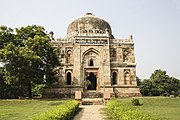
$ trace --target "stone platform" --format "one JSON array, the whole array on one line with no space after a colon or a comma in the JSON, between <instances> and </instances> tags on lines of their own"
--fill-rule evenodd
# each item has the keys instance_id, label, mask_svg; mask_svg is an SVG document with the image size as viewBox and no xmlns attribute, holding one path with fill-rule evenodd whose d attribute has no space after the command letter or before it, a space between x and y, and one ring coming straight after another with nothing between
<instances>
[{"instance_id":1,"label":"stone platform","mask_svg":"<svg viewBox=\"0 0 180 120\"><path fill-rule=\"evenodd\" d=\"M103 98L83 98L81 102L82 105L102 105L103 103Z\"/></svg>"}]
</instances>

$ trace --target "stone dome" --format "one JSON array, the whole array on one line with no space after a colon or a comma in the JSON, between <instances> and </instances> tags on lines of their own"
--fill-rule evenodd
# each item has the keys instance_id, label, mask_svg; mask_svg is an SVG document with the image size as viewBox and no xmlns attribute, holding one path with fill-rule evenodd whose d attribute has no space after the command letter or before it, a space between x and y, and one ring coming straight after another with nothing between
<instances>
[{"instance_id":1,"label":"stone dome","mask_svg":"<svg viewBox=\"0 0 180 120\"><path fill-rule=\"evenodd\" d=\"M109 24L109 23L102 19L96 16L91 13L86 13L85 15L81 17L76 19L69 24L67 31L67 36L74 36L82 33L83 34L85 33L92 36L96 34L100 35L103 34L108 34L110 37L112 34L111 28Z\"/></svg>"}]
</instances>

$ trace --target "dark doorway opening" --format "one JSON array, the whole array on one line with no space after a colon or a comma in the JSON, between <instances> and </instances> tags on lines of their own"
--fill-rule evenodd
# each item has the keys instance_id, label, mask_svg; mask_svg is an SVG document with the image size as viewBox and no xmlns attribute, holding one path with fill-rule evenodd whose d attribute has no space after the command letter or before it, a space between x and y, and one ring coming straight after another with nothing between
<instances>
[{"instance_id":1,"label":"dark doorway opening","mask_svg":"<svg viewBox=\"0 0 180 120\"><path fill-rule=\"evenodd\" d=\"M71 74L72 73L68 72L66 78L67 76L67 85L71 85Z\"/></svg>"},{"instance_id":2,"label":"dark doorway opening","mask_svg":"<svg viewBox=\"0 0 180 120\"><path fill-rule=\"evenodd\" d=\"M113 86L115 84L117 84L117 73L115 72L113 72L113 77L112 82Z\"/></svg>"},{"instance_id":3,"label":"dark doorway opening","mask_svg":"<svg viewBox=\"0 0 180 120\"><path fill-rule=\"evenodd\" d=\"M87 90L96 90L97 82L96 74L95 76L94 73L93 74L92 72L88 75L86 80L89 80L89 83L87 87Z\"/></svg>"}]
</instances>

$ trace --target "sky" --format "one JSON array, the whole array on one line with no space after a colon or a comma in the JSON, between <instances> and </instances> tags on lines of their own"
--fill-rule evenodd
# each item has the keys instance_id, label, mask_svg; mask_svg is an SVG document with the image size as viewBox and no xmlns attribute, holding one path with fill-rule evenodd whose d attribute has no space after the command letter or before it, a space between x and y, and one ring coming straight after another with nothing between
<instances>
[{"instance_id":1,"label":"sky","mask_svg":"<svg viewBox=\"0 0 180 120\"><path fill-rule=\"evenodd\" d=\"M18 28L23 26L32 25L34 24L44 26L47 32L53 31L56 38L64 38L66 35L67 26L68 26L70 22L88 12L91 12L97 16L107 21L111 26L112 31L115 38L127 38L131 35L133 35L135 44L135 51L137 67L137 76L142 79L146 79L150 77L153 72L157 69L159 69L167 71L167 74L176 78L180 79L180 13L180 0L0 0L0 25L5 25L12 28Z\"/></svg>"}]
</instances>

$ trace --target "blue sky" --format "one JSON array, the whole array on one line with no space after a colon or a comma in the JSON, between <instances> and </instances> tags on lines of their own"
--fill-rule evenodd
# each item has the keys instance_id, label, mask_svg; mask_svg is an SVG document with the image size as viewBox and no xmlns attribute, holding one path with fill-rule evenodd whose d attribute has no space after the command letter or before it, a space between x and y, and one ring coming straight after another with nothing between
<instances>
[{"instance_id":1,"label":"blue sky","mask_svg":"<svg viewBox=\"0 0 180 120\"><path fill-rule=\"evenodd\" d=\"M161 69L167 71L168 75L173 76L180 79L180 15L180 0L0 0L1 5L0 10L0 25L5 25L14 28L35 24L40 25L45 27L48 32L52 31L55 33L55 37L60 38L65 37L68 24L74 19L84 15L85 13L90 12L108 21L111 26L115 38L126 38L130 35L134 36L135 47L135 51L137 67L137 76L141 78L148 78L155 69Z\"/></svg>"}]
</instances>

